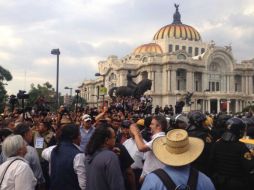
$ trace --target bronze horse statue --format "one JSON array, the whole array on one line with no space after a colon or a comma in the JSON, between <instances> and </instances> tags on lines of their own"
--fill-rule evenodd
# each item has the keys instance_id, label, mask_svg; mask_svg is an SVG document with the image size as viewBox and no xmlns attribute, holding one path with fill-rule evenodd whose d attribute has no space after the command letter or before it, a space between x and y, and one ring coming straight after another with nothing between
<instances>
[{"instance_id":1,"label":"bronze horse statue","mask_svg":"<svg viewBox=\"0 0 254 190\"><path fill-rule=\"evenodd\" d=\"M138 83L136 88L131 88L126 86L114 87L110 89L108 93L111 98L120 97L118 96L123 97L132 96L138 99L148 90L150 90L152 85L152 81L149 79L144 79Z\"/></svg>"}]
</instances>

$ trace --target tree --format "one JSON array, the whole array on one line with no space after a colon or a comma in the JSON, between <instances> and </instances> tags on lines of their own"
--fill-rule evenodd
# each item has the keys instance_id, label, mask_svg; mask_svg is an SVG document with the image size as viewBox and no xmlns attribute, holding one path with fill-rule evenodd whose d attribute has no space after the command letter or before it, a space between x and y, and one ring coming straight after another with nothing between
<instances>
[{"instance_id":1,"label":"tree","mask_svg":"<svg viewBox=\"0 0 254 190\"><path fill-rule=\"evenodd\" d=\"M3 81L5 80L8 81L12 80L12 76L10 72L1 66L0 67L0 112L2 112L4 107L5 101L7 97L6 95L7 91L5 89Z\"/></svg>"},{"instance_id":2,"label":"tree","mask_svg":"<svg viewBox=\"0 0 254 190\"><path fill-rule=\"evenodd\" d=\"M83 108L87 105L87 101L83 98L80 96L79 95L77 100L77 95L76 95L71 98L73 98L72 103L70 109L74 111L75 109L76 111L76 106L78 106L78 109Z\"/></svg>"},{"instance_id":3,"label":"tree","mask_svg":"<svg viewBox=\"0 0 254 190\"><path fill-rule=\"evenodd\" d=\"M36 87L34 84L31 84L31 88L29 91L28 107L29 106L34 107L36 111L45 111L53 108L55 100L54 102L55 91L51 84L48 82L47 82L42 85L38 84Z\"/></svg>"}]
</instances>

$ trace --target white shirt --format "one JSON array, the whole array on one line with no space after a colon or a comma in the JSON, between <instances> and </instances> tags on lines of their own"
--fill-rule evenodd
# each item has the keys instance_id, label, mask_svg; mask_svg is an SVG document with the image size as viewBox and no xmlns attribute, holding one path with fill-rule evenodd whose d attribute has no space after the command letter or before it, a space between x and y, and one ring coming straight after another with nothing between
<instances>
[{"instance_id":1,"label":"white shirt","mask_svg":"<svg viewBox=\"0 0 254 190\"><path fill-rule=\"evenodd\" d=\"M85 164L85 157L84 153L78 153L74 158L73 162L73 166L74 170L77 175L80 188L83 190L85 189L86 185L86 180L85 167L84 162ZM43 150L42 154L42 158L43 158L49 162L50 163L51 154L52 150L57 146L51 146ZM51 164L49 164L49 175L51 170L50 168ZM74 144L78 149L79 149L79 146L78 146Z\"/></svg>"},{"instance_id":2,"label":"white shirt","mask_svg":"<svg viewBox=\"0 0 254 190\"><path fill-rule=\"evenodd\" d=\"M7 170L4 176L4 178L2 184L0 188L2 190L34 190L36 185L37 181L32 171L24 158L18 156L16 157L11 157L6 160L1 166L0 164L0 181L2 178L3 173L10 163L12 161L17 158L22 160L17 160L12 163Z\"/></svg>"},{"instance_id":3,"label":"white shirt","mask_svg":"<svg viewBox=\"0 0 254 190\"><path fill-rule=\"evenodd\" d=\"M145 160L143 170L141 176L144 176L148 174L157 169L162 168L166 165L164 164L157 159L152 150L152 145L153 141L157 138L160 137L165 136L165 134L164 132L160 132L153 135L151 141L147 142L146 145L147 146L151 149L151 151L147 151L145 154Z\"/></svg>"},{"instance_id":4,"label":"white shirt","mask_svg":"<svg viewBox=\"0 0 254 190\"><path fill-rule=\"evenodd\" d=\"M130 138L126 140L123 144L127 150L134 161L134 162L131 166L132 169L142 169L143 167L144 153L139 151L136 144L134 139L132 138Z\"/></svg>"}]
</instances>

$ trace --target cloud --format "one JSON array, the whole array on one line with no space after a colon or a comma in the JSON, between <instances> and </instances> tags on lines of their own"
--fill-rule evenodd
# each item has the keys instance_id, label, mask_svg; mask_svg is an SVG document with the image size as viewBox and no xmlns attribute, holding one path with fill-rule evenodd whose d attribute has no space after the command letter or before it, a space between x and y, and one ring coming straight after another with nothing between
<instances>
[{"instance_id":1,"label":"cloud","mask_svg":"<svg viewBox=\"0 0 254 190\"><path fill-rule=\"evenodd\" d=\"M9 93L16 92L21 88L25 88L29 90L30 83L41 84L48 81L55 86L56 76L56 56L50 54L51 49L59 48L61 52L60 59L60 77L59 84L61 93L66 91L62 88L67 85L75 88L81 84L84 79L94 79L94 73L97 72L97 63L102 60L106 60L109 55L116 55L120 58L130 53L138 46L142 44L151 42L154 35L160 28L168 24L172 23L175 10L174 3L180 4L179 8L182 18L182 22L196 28L200 33L204 42L208 42L213 39L217 44L224 46L232 42L233 53L237 60L253 58L254 44L253 36L254 30L254 8L252 0L244 0L240 1L236 0L216 0L212 1L206 0L183 1L183 0L174 1L160 0L162 1L146 0L78 0L73 1L67 0L60 0L56 1L48 0L21 0L23 1L10 0L6 1L0 0L0 65L10 70L14 77L7 87Z\"/></svg>"}]
</instances>

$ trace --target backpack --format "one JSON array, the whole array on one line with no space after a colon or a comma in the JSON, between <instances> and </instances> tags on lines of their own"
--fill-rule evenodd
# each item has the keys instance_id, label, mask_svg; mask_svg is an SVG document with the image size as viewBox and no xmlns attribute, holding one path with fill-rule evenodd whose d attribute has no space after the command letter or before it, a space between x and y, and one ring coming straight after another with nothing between
<instances>
[{"instance_id":1,"label":"backpack","mask_svg":"<svg viewBox=\"0 0 254 190\"><path fill-rule=\"evenodd\" d=\"M163 183L167 190L196 190L198 178L198 171L192 167L190 167L190 171L188 180L187 185L181 184L183 185L176 186L175 184L169 175L162 169L158 169L152 172L153 173L158 176Z\"/></svg>"}]
</instances>

